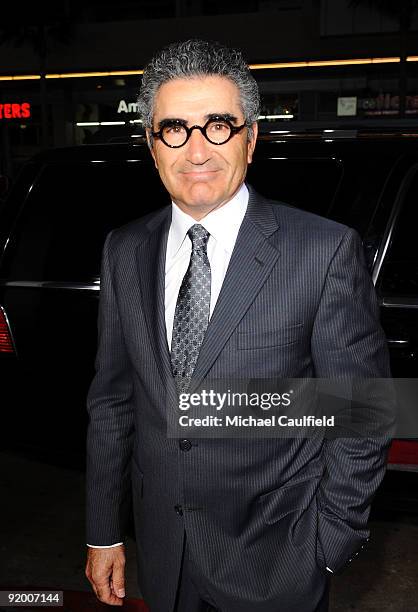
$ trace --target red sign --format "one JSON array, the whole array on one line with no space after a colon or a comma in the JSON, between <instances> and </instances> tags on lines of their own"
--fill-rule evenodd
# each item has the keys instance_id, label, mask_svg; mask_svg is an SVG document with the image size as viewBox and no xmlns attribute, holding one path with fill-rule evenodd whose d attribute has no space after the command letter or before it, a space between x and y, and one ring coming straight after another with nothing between
<instances>
[{"instance_id":1,"label":"red sign","mask_svg":"<svg viewBox=\"0 0 418 612\"><path fill-rule=\"evenodd\" d=\"M29 103L0 103L0 119L23 119L31 117L31 107Z\"/></svg>"}]
</instances>

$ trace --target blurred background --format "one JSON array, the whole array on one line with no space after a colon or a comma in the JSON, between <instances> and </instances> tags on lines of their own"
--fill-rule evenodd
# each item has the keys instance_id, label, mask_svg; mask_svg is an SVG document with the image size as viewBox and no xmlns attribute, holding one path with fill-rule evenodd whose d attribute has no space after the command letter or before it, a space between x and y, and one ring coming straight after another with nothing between
<instances>
[{"instance_id":1,"label":"blurred background","mask_svg":"<svg viewBox=\"0 0 418 612\"><path fill-rule=\"evenodd\" d=\"M60 2L4 3L1 9L0 38L0 173L12 177L27 158L45 147L109 141L141 132L135 106L142 69L156 49L172 41L193 37L217 40L243 49L262 92L262 129L272 129L272 123L299 125L313 124L377 124L382 121L408 125L418 117L418 3L414 0L121 0L64 0Z\"/></svg>"}]
</instances>

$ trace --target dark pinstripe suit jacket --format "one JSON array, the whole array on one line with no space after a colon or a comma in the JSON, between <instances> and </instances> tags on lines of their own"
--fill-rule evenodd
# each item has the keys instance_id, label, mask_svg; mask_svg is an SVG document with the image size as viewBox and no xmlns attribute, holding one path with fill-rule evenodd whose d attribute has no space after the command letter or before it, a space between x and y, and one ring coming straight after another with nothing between
<instances>
[{"instance_id":1,"label":"dark pinstripe suit jacket","mask_svg":"<svg viewBox=\"0 0 418 612\"><path fill-rule=\"evenodd\" d=\"M140 587L153 612L172 611L181 561L183 530L187 532L193 572L224 612L312 612L327 579L326 565L335 571L343 568L368 537L366 526L371 499L383 476L387 443L363 439L290 438L286 439L198 439L188 452L180 449L177 439L167 438L167 410L176 403L164 322L164 275L166 242L171 219L170 206L109 233L103 249L99 318L99 344L95 376L88 395L87 542L105 546L125 539L126 514L132 482ZM388 357L372 283L364 264L361 241L354 231L332 221L265 199L250 189L250 201L216 307L208 328L195 371L195 378L334 377L389 377Z\"/></svg>"}]
</instances>

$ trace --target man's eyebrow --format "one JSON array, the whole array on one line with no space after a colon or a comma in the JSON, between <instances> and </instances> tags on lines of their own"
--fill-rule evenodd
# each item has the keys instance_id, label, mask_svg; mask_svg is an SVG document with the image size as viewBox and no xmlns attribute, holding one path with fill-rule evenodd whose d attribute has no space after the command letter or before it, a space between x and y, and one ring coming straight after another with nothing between
<instances>
[{"instance_id":1,"label":"man's eyebrow","mask_svg":"<svg viewBox=\"0 0 418 612\"><path fill-rule=\"evenodd\" d=\"M220 118L230 121L232 123L237 123L238 120L237 117L229 113L225 113L219 112L221 113L213 113L206 115L205 114L205 119L208 120Z\"/></svg>"},{"instance_id":2,"label":"man's eyebrow","mask_svg":"<svg viewBox=\"0 0 418 612\"><path fill-rule=\"evenodd\" d=\"M238 123L238 118L230 113L211 113L204 116L205 121L220 119L219 118L227 120L234 124ZM189 122L187 120L177 117L167 117L158 122L158 130L168 125L174 124L187 126Z\"/></svg>"},{"instance_id":3,"label":"man's eyebrow","mask_svg":"<svg viewBox=\"0 0 418 612\"><path fill-rule=\"evenodd\" d=\"M172 117L174 118L167 117L169 118L164 118L160 121L158 123L158 128L160 129L165 126L168 125L175 124L187 126L187 121L183 119L176 117Z\"/></svg>"}]
</instances>

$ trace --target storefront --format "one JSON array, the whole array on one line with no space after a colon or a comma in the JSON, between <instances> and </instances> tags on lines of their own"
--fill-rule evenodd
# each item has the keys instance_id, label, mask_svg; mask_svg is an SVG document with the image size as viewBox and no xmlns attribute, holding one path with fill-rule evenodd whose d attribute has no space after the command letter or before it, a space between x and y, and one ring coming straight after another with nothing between
<instances>
[{"instance_id":1,"label":"storefront","mask_svg":"<svg viewBox=\"0 0 418 612\"><path fill-rule=\"evenodd\" d=\"M130 141L143 133L136 102L141 77L137 74L96 76L73 75L70 79L61 74L47 80L43 89L39 79L0 82L1 173L14 174L24 160L46 146L63 146L113 141ZM287 129L299 128L309 124L325 127L327 122L353 126L365 121L381 125L384 120L397 120L399 116L399 62L381 64L355 65L254 70L254 75L259 83L262 99L260 126L262 130L279 129L284 123ZM418 62L409 62L408 67L408 87L404 121L418 122Z\"/></svg>"}]
</instances>

